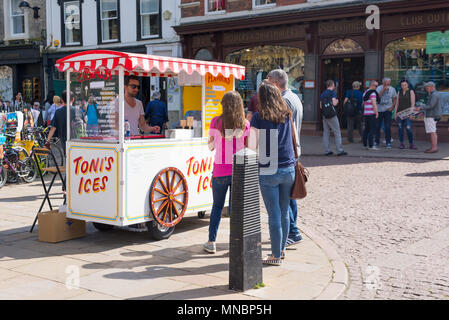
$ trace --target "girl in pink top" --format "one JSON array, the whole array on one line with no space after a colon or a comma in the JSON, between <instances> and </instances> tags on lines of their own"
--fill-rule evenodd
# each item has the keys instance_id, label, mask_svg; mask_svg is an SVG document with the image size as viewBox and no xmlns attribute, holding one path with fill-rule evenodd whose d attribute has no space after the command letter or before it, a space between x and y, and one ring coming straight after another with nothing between
<instances>
[{"instance_id":1,"label":"girl in pink top","mask_svg":"<svg viewBox=\"0 0 449 320\"><path fill-rule=\"evenodd\" d=\"M237 152L244 148L250 131L250 124L245 118L243 102L239 93L234 90L225 94L221 102L223 110L222 115L212 119L209 134L209 150L216 150L214 164L212 181L213 205L210 218L209 233L209 241L204 244L204 250L209 253L216 253L216 247L215 243L222 212L224 206L227 190L231 191L233 155Z\"/></svg>"}]
</instances>

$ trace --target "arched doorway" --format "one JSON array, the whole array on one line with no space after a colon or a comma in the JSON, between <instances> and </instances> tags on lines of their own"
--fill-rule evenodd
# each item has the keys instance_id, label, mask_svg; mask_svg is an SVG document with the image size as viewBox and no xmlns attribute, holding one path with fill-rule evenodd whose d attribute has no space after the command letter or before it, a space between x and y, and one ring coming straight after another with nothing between
<instances>
[{"instance_id":1,"label":"arched doorway","mask_svg":"<svg viewBox=\"0 0 449 320\"><path fill-rule=\"evenodd\" d=\"M347 90L352 89L352 83L358 81L364 85L364 78L365 63L364 50L359 43L351 39L339 39L329 44L324 50L321 57L321 79L319 89L321 94L326 88L325 84L327 80L335 80L337 96L339 100L338 110L338 114L342 128L346 128L346 117L343 111L343 104ZM321 117L320 112L318 117Z\"/></svg>"}]
</instances>

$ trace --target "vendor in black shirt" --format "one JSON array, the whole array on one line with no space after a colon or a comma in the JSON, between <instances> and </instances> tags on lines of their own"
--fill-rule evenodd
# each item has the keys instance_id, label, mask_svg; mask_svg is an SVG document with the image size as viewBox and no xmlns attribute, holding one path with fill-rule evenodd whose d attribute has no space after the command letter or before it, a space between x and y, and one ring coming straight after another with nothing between
<instances>
[{"instance_id":1,"label":"vendor in black shirt","mask_svg":"<svg viewBox=\"0 0 449 320\"><path fill-rule=\"evenodd\" d=\"M46 147L50 150L50 141L55 134L55 132L61 141L64 154L64 156L66 152L67 130L67 103L66 105L67 97L67 91L63 91L61 97L62 102L63 106L56 110L56 111L50 125L51 127L46 143ZM70 118L73 119L75 118L75 109L72 105L76 98L73 92L70 92L71 101L70 103L71 109L71 113Z\"/></svg>"}]
</instances>

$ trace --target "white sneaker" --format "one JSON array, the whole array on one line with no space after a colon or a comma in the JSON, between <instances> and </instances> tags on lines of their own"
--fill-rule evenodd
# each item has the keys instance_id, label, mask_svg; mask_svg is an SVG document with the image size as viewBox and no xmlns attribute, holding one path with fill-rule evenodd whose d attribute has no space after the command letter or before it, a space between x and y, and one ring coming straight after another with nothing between
<instances>
[{"instance_id":1,"label":"white sneaker","mask_svg":"<svg viewBox=\"0 0 449 320\"><path fill-rule=\"evenodd\" d=\"M380 150L375 144L373 147L369 148L368 149L372 151L379 151Z\"/></svg>"},{"instance_id":2,"label":"white sneaker","mask_svg":"<svg viewBox=\"0 0 449 320\"><path fill-rule=\"evenodd\" d=\"M216 246L215 242L211 243L207 242L203 245L204 252L205 251L212 254L216 253Z\"/></svg>"}]
</instances>

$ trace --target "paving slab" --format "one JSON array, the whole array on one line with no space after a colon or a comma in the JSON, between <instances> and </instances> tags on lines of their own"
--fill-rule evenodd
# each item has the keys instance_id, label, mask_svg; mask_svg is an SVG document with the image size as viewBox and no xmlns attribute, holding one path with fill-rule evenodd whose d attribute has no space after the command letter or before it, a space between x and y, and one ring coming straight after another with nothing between
<instances>
[{"instance_id":1,"label":"paving slab","mask_svg":"<svg viewBox=\"0 0 449 320\"><path fill-rule=\"evenodd\" d=\"M21 299L34 299L39 296L45 299L72 299L95 300L120 299L219 299L223 300L274 299L313 299L319 296L331 282L333 269L327 254L305 233L303 242L293 247L297 250L288 250L286 259L281 267L263 266L263 281L267 287L243 292L229 290L229 217L223 217L217 239L217 254L212 255L204 252L203 245L208 239L209 211L204 219L198 219L196 215L186 216L176 228L170 239L161 241L151 240L147 233L118 228L108 232L100 232L87 222L85 237L59 243L44 243L38 241L38 225L32 235L28 232L40 204L43 193L40 183L5 185L0 196L0 284L0 295ZM268 228L268 215L261 204L262 244L263 256L271 251ZM79 288L70 289L66 284L74 269L79 273ZM62 199L56 199L55 206L62 203Z\"/></svg>"}]
</instances>

